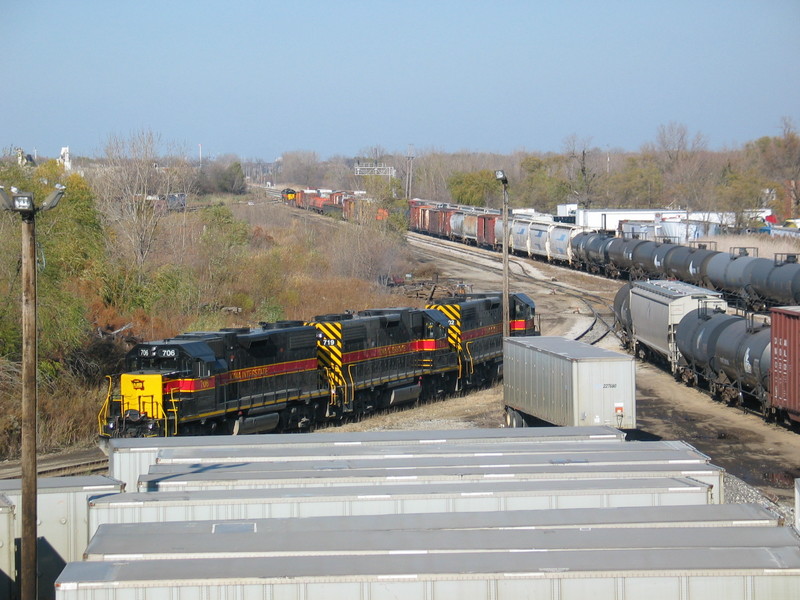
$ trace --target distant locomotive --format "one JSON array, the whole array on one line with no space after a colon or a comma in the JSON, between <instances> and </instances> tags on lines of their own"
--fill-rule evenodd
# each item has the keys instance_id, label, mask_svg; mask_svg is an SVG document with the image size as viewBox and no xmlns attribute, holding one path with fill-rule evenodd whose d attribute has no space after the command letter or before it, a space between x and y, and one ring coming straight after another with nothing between
<instances>
[{"instance_id":1,"label":"distant locomotive","mask_svg":"<svg viewBox=\"0 0 800 600\"><path fill-rule=\"evenodd\" d=\"M797 254L781 253L770 259L750 256L747 248L733 248L730 253L711 250L700 243L691 246L633 238L617 237L614 232L600 231L562 222L550 215L536 214L532 211L517 211L509 220L509 251L513 254L535 258L610 277L637 280L669 278L723 292L729 300L754 310L764 310L773 306L800 304L800 266ZM410 230L490 249L501 250L503 243L503 221L500 211L489 209L438 203L416 199L409 201Z\"/></svg>"},{"instance_id":2,"label":"distant locomotive","mask_svg":"<svg viewBox=\"0 0 800 600\"><path fill-rule=\"evenodd\" d=\"M311 322L289 321L249 328L186 333L167 339L137 345L127 354L125 369L116 382L109 376L109 392L98 417L101 437L165 436L220 433L241 434L274 431L305 431L318 425L359 417L389 407L445 396L460 390L487 384L502 374L502 303L500 294L477 294L442 300L426 309L390 308L315 317ZM537 335L535 305L527 295L517 293L509 296L512 335Z\"/></svg>"}]
</instances>

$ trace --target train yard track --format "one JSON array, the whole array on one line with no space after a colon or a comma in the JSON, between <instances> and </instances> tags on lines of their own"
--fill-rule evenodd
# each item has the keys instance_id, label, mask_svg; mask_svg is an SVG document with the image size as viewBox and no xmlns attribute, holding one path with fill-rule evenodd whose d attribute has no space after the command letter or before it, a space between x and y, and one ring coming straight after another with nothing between
<instances>
[{"instance_id":1,"label":"train yard track","mask_svg":"<svg viewBox=\"0 0 800 600\"><path fill-rule=\"evenodd\" d=\"M529 259L509 256L509 279L518 284L533 285L576 298L585 306L590 319L590 324L570 337L592 345L596 344L610 334L615 335L613 309L607 298L574 285L560 281L556 281L554 277L545 273L540 265ZM409 232L407 238L411 246L426 253L439 255L468 266L490 270L499 274L502 270L502 257L495 252ZM590 275L582 274L603 284L609 283L607 279ZM545 265L549 272L559 268L552 265Z\"/></svg>"},{"instance_id":2,"label":"train yard track","mask_svg":"<svg viewBox=\"0 0 800 600\"><path fill-rule=\"evenodd\" d=\"M99 448L94 448L56 455L39 457L37 461L37 470L39 477L78 476L107 473L108 469L108 459ZM0 479L18 479L22 476L20 463L16 461L8 461L0 464Z\"/></svg>"}]
</instances>

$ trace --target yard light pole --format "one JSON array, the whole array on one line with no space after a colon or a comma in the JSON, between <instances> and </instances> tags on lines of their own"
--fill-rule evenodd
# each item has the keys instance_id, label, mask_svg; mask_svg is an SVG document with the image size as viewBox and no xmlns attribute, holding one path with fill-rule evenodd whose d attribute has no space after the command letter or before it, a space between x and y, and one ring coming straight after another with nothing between
<instances>
[{"instance_id":1,"label":"yard light pole","mask_svg":"<svg viewBox=\"0 0 800 600\"><path fill-rule=\"evenodd\" d=\"M22 367L21 472L22 476L20 590L21 600L37 600L37 457L36 453L37 403L37 346L35 236L35 213L55 208L64 193L64 186L56 185L57 189L51 193L40 207L35 207L33 194L22 192L12 187L10 196L0 185L0 205L2 209L20 213L22 220Z\"/></svg>"},{"instance_id":2,"label":"yard light pole","mask_svg":"<svg viewBox=\"0 0 800 600\"><path fill-rule=\"evenodd\" d=\"M510 336L509 296L509 274L508 241L509 234L508 215L508 180L503 170L495 170L495 177L503 185L503 208L502 212L503 226L503 284L502 301L503 323L503 337L506 338Z\"/></svg>"}]
</instances>

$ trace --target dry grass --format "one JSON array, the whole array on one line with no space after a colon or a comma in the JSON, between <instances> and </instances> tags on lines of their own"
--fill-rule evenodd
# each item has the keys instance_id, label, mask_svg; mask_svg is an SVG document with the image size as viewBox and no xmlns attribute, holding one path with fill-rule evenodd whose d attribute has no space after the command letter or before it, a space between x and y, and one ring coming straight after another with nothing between
<instances>
[{"instance_id":1,"label":"dry grass","mask_svg":"<svg viewBox=\"0 0 800 600\"><path fill-rule=\"evenodd\" d=\"M759 257L768 258L772 258L775 253L800 253L800 239L795 239L783 237L772 237L764 235L723 235L708 237L709 240L716 243L716 249L720 251L727 252L732 248L737 247L747 247L756 248Z\"/></svg>"}]
</instances>

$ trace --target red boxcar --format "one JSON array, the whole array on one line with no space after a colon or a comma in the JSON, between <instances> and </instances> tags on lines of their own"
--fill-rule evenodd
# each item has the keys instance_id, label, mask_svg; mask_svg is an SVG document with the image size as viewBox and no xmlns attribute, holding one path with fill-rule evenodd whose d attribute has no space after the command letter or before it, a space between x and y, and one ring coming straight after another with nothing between
<instances>
[{"instance_id":1,"label":"red boxcar","mask_svg":"<svg viewBox=\"0 0 800 600\"><path fill-rule=\"evenodd\" d=\"M427 232L425 225L427 216L427 211L425 210L431 207L421 202L416 202L412 201L410 204L409 219L409 226L412 231Z\"/></svg>"},{"instance_id":2,"label":"red boxcar","mask_svg":"<svg viewBox=\"0 0 800 600\"><path fill-rule=\"evenodd\" d=\"M773 406L781 411L790 419L795 422L800 422L800 307L776 307L771 310L772 317L771 324L771 397Z\"/></svg>"},{"instance_id":3,"label":"red boxcar","mask_svg":"<svg viewBox=\"0 0 800 600\"><path fill-rule=\"evenodd\" d=\"M478 216L477 233L477 244L480 246L493 249L495 246L495 226L498 216L493 214L486 214Z\"/></svg>"}]
</instances>

